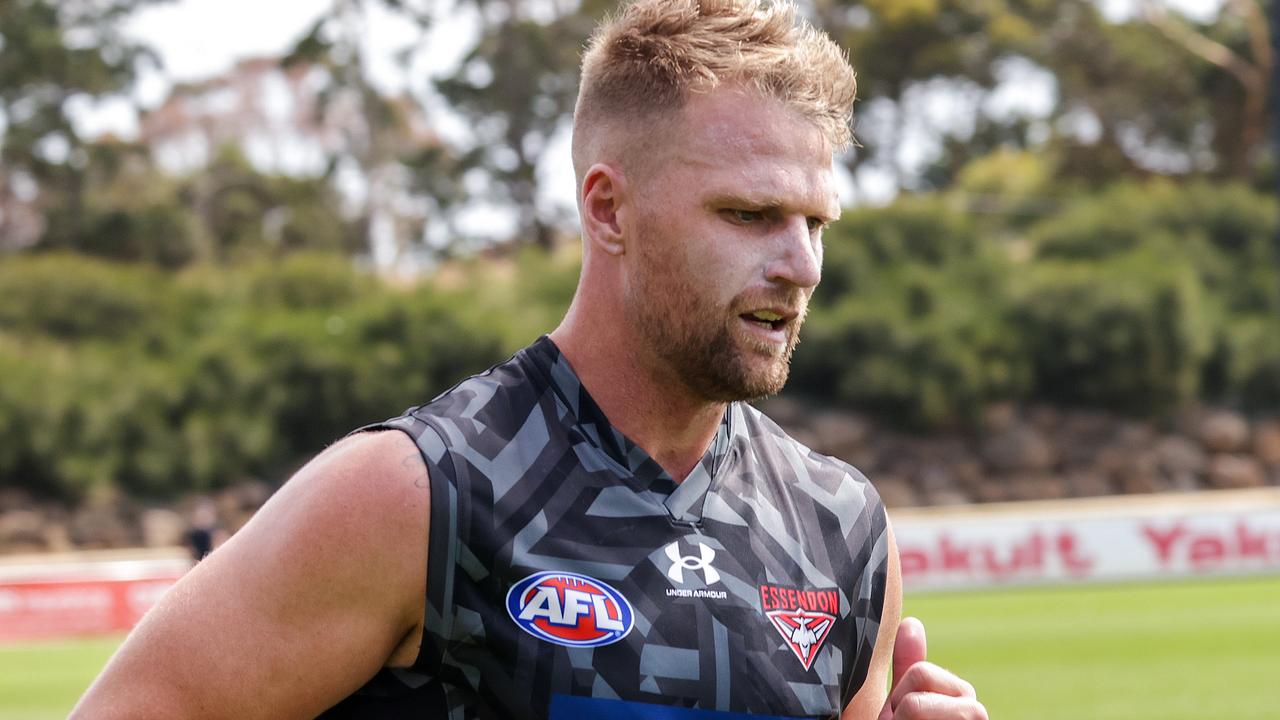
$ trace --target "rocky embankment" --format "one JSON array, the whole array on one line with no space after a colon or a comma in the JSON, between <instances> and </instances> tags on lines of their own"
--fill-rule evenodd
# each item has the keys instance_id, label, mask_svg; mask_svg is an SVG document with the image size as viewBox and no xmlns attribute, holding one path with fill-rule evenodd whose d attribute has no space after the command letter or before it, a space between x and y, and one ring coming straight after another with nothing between
<instances>
[{"instance_id":1,"label":"rocky embankment","mask_svg":"<svg viewBox=\"0 0 1280 720\"><path fill-rule=\"evenodd\" d=\"M1253 487L1280 485L1280 416L1252 419L1231 411L1210 409L1189 410L1163 424L1136 420L1098 412L1042 407L1020 409L1007 404L990 407L979 426L967 431L923 437L892 432L857 414L808 407L786 397L767 401L762 408L811 448L848 460L872 479L889 507L960 504Z\"/></svg>"},{"instance_id":2,"label":"rocky embankment","mask_svg":"<svg viewBox=\"0 0 1280 720\"><path fill-rule=\"evenodd\" d=\"M1004 404L990 408L979 425L966 431L925 436L896 433L858 414L807 405L787 397L766 401L762 408L809 447L850 461L872 479L889 507L961 504L1280 485L1280 415L1252 419L1231 411L1215 409L1187 411L1165 423L1140 421L1103 413L1047 407L1018 408ZM0 554L181 544L196 495L162 508L111 494L96 495L74 509L39 500L11 487L0 491ZM271 483L248 479L212 495L222 527L231 532L241 526L272 493Z\"/></svg>"}]
</instances>

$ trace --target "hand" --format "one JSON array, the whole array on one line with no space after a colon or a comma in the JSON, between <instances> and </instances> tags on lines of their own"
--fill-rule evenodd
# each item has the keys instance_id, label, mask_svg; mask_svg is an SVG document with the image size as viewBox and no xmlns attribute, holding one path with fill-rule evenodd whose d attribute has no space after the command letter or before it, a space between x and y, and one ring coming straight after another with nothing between
<instances>
[{"instance_id":1,"label":"hand","mask_svg":"<svg viewBox=\"0 0 1280 720\"><path fill-rule=\"evenodd\" d=\"M988 720L986 709L976 698L976 692L971 684L948 671L926 660L927 647L924 626L917 618L909 617L903 619L899 625L894 646L892 668L893 679L891 692L877 720Z\"/></svg>"}]
</instances>

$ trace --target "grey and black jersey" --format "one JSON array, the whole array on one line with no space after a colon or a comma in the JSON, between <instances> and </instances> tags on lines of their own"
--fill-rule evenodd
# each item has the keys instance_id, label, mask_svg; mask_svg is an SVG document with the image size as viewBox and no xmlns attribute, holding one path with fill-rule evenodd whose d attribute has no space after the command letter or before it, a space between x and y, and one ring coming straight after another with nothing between
<instances>
[{"instance_id":1,"label":"grey and black jersey","mask_svg":"<svg viewBox=\"0 0 1280 720\"><path fill-rule=\"evenodd\" d=\"M429 471L431 500L424 637L416 662L408 669L385 669L323 717L493 719L663 718L673 720L727 720L740 717L835 718L865 681L880 625L887 569L886 517L871 483L853 467L804 447L748 403L731 403L706 454L683 482L677 482L643 449L613 428L552 341L544 336L511 359L378 427L403 430L416 441Z\"/></svg>"}]
</instances>

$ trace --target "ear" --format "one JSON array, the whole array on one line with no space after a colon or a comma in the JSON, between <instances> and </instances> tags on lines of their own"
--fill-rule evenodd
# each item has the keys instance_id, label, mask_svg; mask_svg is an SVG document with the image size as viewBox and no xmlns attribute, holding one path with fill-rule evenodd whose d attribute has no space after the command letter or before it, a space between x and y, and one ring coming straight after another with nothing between
<instances>
[{"instance_id":1,"label":"ear","mask_svg":"<svg viewBox=\"0 0 1280 720\"><path fill-rule=\"evenodd\" d=\"M584 236L589 243L611 255L621 255L625 253L625 244L619 216L620 207L626 198L626 180L620 171L610 165L598 163L589 168L584 178L581 190L582 223Z\"/></svg>"}]
</instances>

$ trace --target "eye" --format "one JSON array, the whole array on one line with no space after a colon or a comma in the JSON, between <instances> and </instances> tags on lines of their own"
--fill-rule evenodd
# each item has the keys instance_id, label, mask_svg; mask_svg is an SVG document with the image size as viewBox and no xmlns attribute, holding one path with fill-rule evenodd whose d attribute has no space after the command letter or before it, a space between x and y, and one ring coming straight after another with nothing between
<instances>
[{"instance_id":1,"label":"eye","mask_svg":"<svg viewBox=\"0 0 1280 720\"><path fill-rule=\"evenodd\" d=\"M741 224L751 224L759 222L764 219L764 213L757 210L731 209L722 211L734 221Z\"/></svg>"},{"instance_id":2,"label":"eye","mask_svg":"<svg viewBox=\"0 0 1280 720\"><path fill-rule=\"evenodd\" d=\"M824 229L827 223L820 218L811 216L807 218L807 223L810 234L819 232Z\"/></svg>"}]
</instances>

